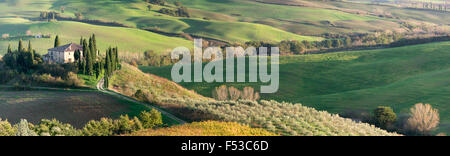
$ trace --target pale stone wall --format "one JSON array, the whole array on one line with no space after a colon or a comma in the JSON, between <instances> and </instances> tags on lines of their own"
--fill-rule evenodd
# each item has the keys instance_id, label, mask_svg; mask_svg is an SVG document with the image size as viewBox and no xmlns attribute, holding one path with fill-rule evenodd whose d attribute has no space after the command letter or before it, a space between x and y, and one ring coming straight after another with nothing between
<instances>
[{"instance_id":1,"label":"pale stone wall","mask_svg":"<svg viewBox=\"0 0 450 156\"><path fill-rule=\"evenodd\" d=\"M49 51L48 56L49 54L49 61L50 59L52 63L60 63L58 64L67 63L71 63L75 61L74 55L75 51L65 52Z\"/></svg>"}]
</instances>

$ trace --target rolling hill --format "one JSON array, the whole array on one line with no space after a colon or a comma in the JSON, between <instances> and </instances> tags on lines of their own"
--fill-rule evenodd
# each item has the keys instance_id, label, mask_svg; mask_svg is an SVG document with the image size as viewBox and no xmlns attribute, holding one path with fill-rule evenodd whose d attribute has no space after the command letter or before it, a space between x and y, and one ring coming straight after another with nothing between
<instances>
[{"instance_id":1,"label":"rolling hill","mask_svg":"<svg viewBox=\"0 0 450 156\"><path fill-rule=\"evenodd\" d=\"M450 55L450 42L435 43L387 49L320 54L296 56L284 56L280 58L280 90L274 94L263 94L261 98L298 103L321 110L325 110L334 113L347 114L353 111L370 112L378 106L390 106L398 113L403 114L407 113L410 107L417 103L429 103L440 111L441 119L440 131L449 132L450 117L448 100L450 97L447 93L449 82L448 78L450 66L448 59ZM211 96L212 89L225 83L179 83L185 88L192 89L205 96ZM170 78L170 67L157 68L153 67L141 67L142 71ZM227 85L242 88L247 85L258 89L262 83L226 83Z\"/></svg>"},{"instance_id":2,"label":"rolling hill","mask_svg":"<svg viewBox=\"0 0 450 156\"><path fill-rule=\"evenodd\" d=\"M47 53L47 50L53 46L54 36L59 35L62 43L79 43L80 37L87 37L94 33L99 39L98 46L102 53L109 47L114 46L120 47L122 52L143 52L147 50L153 50L160 53L167 54L174 48L179 46L192 47L194 42L182 38L170 37L142 30L130 28L100 26L76 22L63 21L47 23L25 22L21 22L26 20L18 18L12 19L3 19L9 21L9 22L16 21L15 23L3 23L0 17L0 34L6 33L13 34L19 33L22 34L29 30L33 33L40 34L51 34L53 38L22 38L25 40L31 40L34 48L41 54ZM0 54L6 53L6 47L10 44L16 49L18 39L6 40L0 39Z\"/></svg>"},{"instance_id":3,"label":"rolling hill","mask_svg":"<svg viewBox=\"0 0 450 156\"><path fill-rule=\"evenodd\" d=\"M396 135L367 124L357 122L334 115L327 112L317 110L303 106L272 101L253 102L249 101L228 102L216 101L212 99L204 97L190 90L188 90L169 80L150 74L145 74L135 67L125 64L123 64L121 69L115 73L111 79L111 85L109 89L151 104L166 110L187 121L204 121L211 120L233 122L249 125L254 128L263 128L271 132L281 135L350 135L354 136L365 135ZM214 130L210 132L206 131L202 131L201 127L183 126L154 131L149 130L134 134L137 135L181 135L177 132L181 129L194 129L193 135L216 135L222 133L233 135L233 133L229 133L227 129L218 132ZM139 90L144 93L144 97L138 94ZM212 128L217 126L211 124ZM189 132L183 135L190 135ZM243 135L248 133L241 133Z\"/></svg>"}]
</instances>

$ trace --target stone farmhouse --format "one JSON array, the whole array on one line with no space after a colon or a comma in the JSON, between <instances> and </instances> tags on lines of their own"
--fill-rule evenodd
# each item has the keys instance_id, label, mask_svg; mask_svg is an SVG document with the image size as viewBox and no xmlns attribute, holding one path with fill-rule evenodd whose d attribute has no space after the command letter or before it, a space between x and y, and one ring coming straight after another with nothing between
<instances>
[{"instance_id":1,"label":"stone farmhouse","mask_svg":"<svg viewBox=\"0 0 450 156\"><path fill-rule=\"evenodd\" d=\"M79 50L80 52L81 57L82 57L83 51L83 49L81 45L71 43L66 45L65 45L49 49L48 50L48 54L45 54L43 58L45 62L50 63L62 64L67 63L71 63L75 62L75 59L74 54L76 50Z\"/></svg>"}]
</instances>

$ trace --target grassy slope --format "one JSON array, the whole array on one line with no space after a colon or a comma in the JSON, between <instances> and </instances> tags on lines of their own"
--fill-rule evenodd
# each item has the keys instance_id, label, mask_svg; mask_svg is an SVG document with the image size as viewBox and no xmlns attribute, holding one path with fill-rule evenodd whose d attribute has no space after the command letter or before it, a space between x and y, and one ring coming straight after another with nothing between
<instances>
[{"instance_id":1,"label":"grassy slope","mask_svg":"<svg viewBox=\"0 0 450 156\"><path fill-rule=\"evenodd\" d=\"M181 113L185 110L189 110L189 113L181 114L177 114L188 119L194 120L201 116L203 120L208 119L231 121L248 124L258 127L269 123L264 121L279 121L292 123L292 120L303 121L300 126L307 129L303 131L302 129L292 128L299 132L294 135L390 135L384 131L373 127L367 124L360 124L348 119L344 119L326 112L321 112L305 107L298 105L276 103L273 107L268 104L262 105L248 105L246 102L233 104L226 102L222 103L209 99L183 88L175 83L153 75L145 74L136 68L129 65L124 64L121 70L115 73L111 81L111 85L110 89L115 90L127 96L131 96L139 89L150 92L149 96L156 105L177 113ZM229 125L232 129L224 128L218 132L215 125L205 131L202 129L191 128L187 130L183 127L178 127L154 131L150 130L144 131L134 135L234 135L249 135L255 133L247 133L235 132L241 129L237 129ZM285 135L293 135L284 130L282 125L278 130L270 130ZM185 134L178 132L186 130ZM216 114L220 118L215 118ZM265 133L262 135L270 135ZM210 124L206 123L207 127Z\"/></svg>"},{"instance_id":2,"label":"grassy slope","mask_svg":"<svg viewBox=\"0 0 450 156\"><path fill-rule=\"evenodd\" d=\"M378 50L332 53L316 55L294 56L281 57L280 74L280 89L278 93L274 94L262 95L264 99L272 99L297 103L334 113L343 113L353 110L371 111L378 106L392 106L397 113L407 113L410 107L419 102L429 103L440 111L442 125L440 131L450 132L449 95L450 90L448 77L450 73L450 63L448 63L450 42L436 43ZM211 96L211 89L218 86L222 83L180 83L185 87L196 91L203 95ZM170 78L170 67L157 68L141 67L142 71ZM241 84L227 84L241 87L248 85L259 89L260 83Z\"/></svg>"},{"instance_id":3,"label":"grassy slope","mask_svg":"<svg viewBox=\"0 0 450 156\"><path fill-rule=\"evenodd\" d=\"M199 18L181 18L168 16L157 12L161 7L153 5L152 11L148 11L145 3L140 0L98 0L94 2L87 0L60 0L53 4L52 9L58 10L62 6L66 6L66 15L73 16L73 12L77 11L81 11L85 17L92 19L100 19L124 23L130 26L141 28L157 28L164 31L177 33L181 32L197 34L222 40L231 41L268 40L279 41L285 38L303 40L303 39L314 40L320 39L321 38L305 37L287 32L268 26L257 24L251 24L243 22L221 22L221 18L211 18L220 20L203 20ZM229 21L227 15L221 15L216 13L215 17L225 17L224 21ZM205 14L209 15L214 14L203 11L194 12L194 13ZM261 32L267 33L267 35L260 35ZM215 28L215 31L211 31L211 28ZM194 15L194 17L199 17L198 15ZM206 28L206 30L202 29L197 28Z\"/></svg>"},{"instance_id":4,"label":"grassy slope","mask_svg":"<svg viewBox=\"0 0 450 156\"><path fill-rule=\"evenodd\" d=\"M151 49L157 52L168 52L172 49L179 46L184 46L188 47L192 46L192 42L181 38L169 37L137 29L99 26L74 22L62 22L50 23L34 22L27 19L39 17L39 12L42 11L53 10L50 8L56 8L52 5L58 1L53 0L19 0L17 4L12 4L0 2L0 34L8 33L11 36L24 35L28 29L34 34L42 33L55 35L59 34L62 40L62 43L73 42L78 43L81 36L87 37L93 33L97 35L99 47L103 50L111 46L119 46L123 51L140 52ZM46 53L46 50L53 45L53 39L32 39L33 45L38 51L40 53ZM0 55L4 54L8 45L8 44L12 44L14 48L18 41L14 40L10 41L0 39ZM67 10L66 14L74 15L68 11ZM81 4L86 5L87 1L86 1ZM108 15L110 14L104 13L101 15ZM99 8L100 5L94 6ZM59 10L58 6L55 10Z\"/></svg>"},{"instance_id":5,"label":"grassy slope","mask_svg":"<svg viewBox=\"0 0 450 156\"><path fill-rule=\"evenodd\" d=\"M407 20L409 19L433 23L446 25L450 24L450 17L448 12L436 11L429 10L409 9L401 8L392 6L382 5L374 5L359 3L345 3L333 2L329 2L328 5L331 5L339 8L350 9L357 9L370 12L383 13L389 13L394 16L397 17L401 17L399 18Z\"/></svg>"},{"instance_id":6,"label":"grassy slope","mask_svg":"<svg viewBox=\"0 0 450 156\"><path fill-rule=\"evenodd\" d=\"M119 92L127 96L133 96L139 89L150 92L156 99L155 100L166 98L183 98L203 100L208 100L208 99L189 90L185 89L177 84L164 78L161 78L154 75L144 73L135 67L124 63L122 63L122 68L114 74L110 81L110 88Z\"/></svg>"},{"instance_id":7,"label":"grassy slope","mask_svg":"<svg viewBox=\"0 0 450 156\"><path fill-rule=\"evenodd\" d=\"M35 33L52 34L52 36L59 35L62 44L73 42L78 43L81 36L87 37L94 33L98 39L98 46L101 51L102 52L110 46L118 46L123 51L136 52L140 52L151 49L157 52L166 53L170 52L174 47L183 46L190 47L194 44L192 42L181 38L169 37L141 30L129 28L98 26L75 22L65 22L41 23L33 23L35 22L16 24L9 24L1 23L0 19L0 27L5 28L0 30L0 34L7 33L14 34L18 33L23 34L28 30ZM40 53L46 53L46 49L51 48L53 44L53 38L49 39L31 39L34 48ZM0 54L6 53L6 48L10 43L15 48L17 44L17 40L0 40Z\"/></svg>"},{"instance_id":8,"label":"grassy slope","mask_svg":"<svg viewBox=\"0 0 450 156\"><path fill-rule=\"evenodd\" d=\"M268 25L287 31L299 34L310 34L315 35L332 32L367 32L375 30L382 30L396 28L400 28L399 24L389 19L381 18L372 16L352 14L341 11L321 8L328 3L314 2L315 3L309 2L307 3L313 6L304 7L267 4L260 3L249 0L229 0L223 1L191 0L181 0L182 3L190 8L222 14L227 16L221 18L217 17L218 19L225 20L229 20L230 16L239 21L244 21ZM329 22L334 23L331 26Z\"/></svg>"},{"instance_id":9,"label":"grassy slope","mask_svg":"<svg viewBox=\"0 0 450 156\"><path fill-rule=\"evenodd\" d=\"M208 121L206 122L195 122L188 124L166 128L164 128L153 130L152 129L144 130L130 134L129 136L275 136L277 135L262 129L254 128L236 123L232 122L226 122Z\"/></svg>"}]
</instances>

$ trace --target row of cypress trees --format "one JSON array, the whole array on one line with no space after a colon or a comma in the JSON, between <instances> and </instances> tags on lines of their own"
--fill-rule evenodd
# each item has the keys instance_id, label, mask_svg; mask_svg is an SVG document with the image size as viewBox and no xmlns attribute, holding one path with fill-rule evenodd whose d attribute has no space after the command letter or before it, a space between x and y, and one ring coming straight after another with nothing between
<instances>
[{"instance_id":1,"label":"row of cypress trees","mask_svg":"<svg viewBox=\"0 0 450 156\"><path fill-rule=\"evenodd\" d=\"M25 72L32 68L38 61L35 59L37 59L35 54L36 52L32 47L31 41L28 42L28 46L26 49L25 47L22 40L19 40L17 50L13 51L11 45L8 46L7 54L3 57L3 59L8 66L12 68L17 69L20 71Z\"/></svg>"},{"instance_id":2,"label":"row of cypress trees","mask_svg":"<svg viewBox=\"0 0 450 156\"><path fill-rule=\"evenodd\" d=\"M105 66L105 74L104 83L104 87L107 88L109 87L109 79L110 77L113 73L115 71L119 68L118 49L117 47L115 48L110 48L106 51Z\"/></svg>"},{"instance_id":3,"label":"row of cypress trees","mask_svg":"<svg viewBox=\"0 0 450 156\"><path fill-rule=\"evenodd\" d=\"M105 59L98 59L98 53L97 44L95 34L94 34L87 40L82 37L80 40L80 44L83 50L82 52L78 50L74 52L75 61L78 66L79 72L86 75L99 77L103 72L105 75L105 87L109 87L109 79L114 71L118 69L119 67L118 47L112 48L111 47L106 51L106 55ZM59 46L59 38L58 35L55 39L55 47Z\"/></svg>"}]
</instances>

